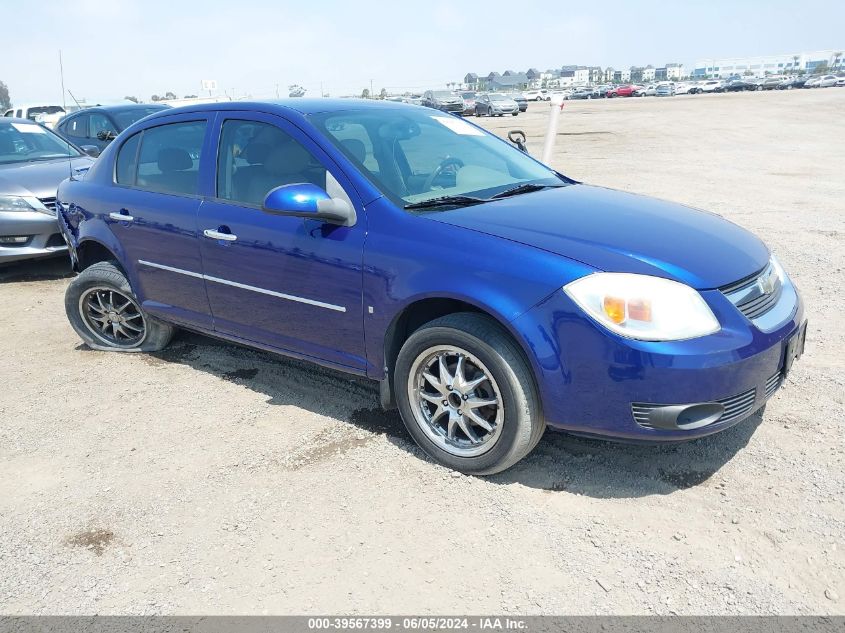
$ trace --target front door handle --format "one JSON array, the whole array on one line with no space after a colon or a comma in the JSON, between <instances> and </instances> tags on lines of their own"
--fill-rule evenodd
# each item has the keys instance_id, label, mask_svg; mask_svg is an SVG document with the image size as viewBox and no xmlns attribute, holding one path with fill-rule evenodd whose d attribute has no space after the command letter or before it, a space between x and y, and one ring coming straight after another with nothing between
<instances>
[{"instance_id":1,"label":"front door handle","mask_svg":"<svg viewBox=\"0 0 845 633\"><path fill-rule=\"evenodd\" d=\"M116 221L127 222L133 222L135 218L129 214L124 208L119 212L113 212L109 214L109 218Z\"/></svg>"},{"instance_id":2,"label":"front door handle","mask_svg":"<svg viewBox=\"0 0 845 633\"><path fill-rule=\"evenodd\" d=\"M221 232L217 230L210 229L206 229L202 232L204 236L211 239L227 241L237 241L237 236L233 234Z\"/></svg>"}]
</instances>

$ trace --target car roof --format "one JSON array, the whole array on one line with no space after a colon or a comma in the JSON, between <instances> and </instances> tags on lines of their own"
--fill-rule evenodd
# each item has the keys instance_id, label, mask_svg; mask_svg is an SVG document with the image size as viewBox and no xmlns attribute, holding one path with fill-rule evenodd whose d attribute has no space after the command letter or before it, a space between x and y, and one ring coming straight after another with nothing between
<instances>
[{"instance_id":1,"label":"car roof","mask_svg":"<svg viewBox=\"0 0 845 633\"><path fill-rule=\"evenodd\" d=\"M148 103L138 104L131 103L129 104L107 105L101 105L86 107L68 114L67 118L74 117L84 113L99 112L103 112L107 113L114 112L122 112L142 109L157 108L161 110L168 110L172 108L165 104Z\"/></svg>"},{"instance_id":2,"label":"car roof","mask_svg":"<svg viewBox=\"0 0 845 633\"><path fill-rule=\"evenodd\" d=\"M347 111L351 109L382 110L386 109L417 108L422 107L411 104L384 100L321 98L293 98L289 99L253 101L242 101L207 103L170 108L152 114L147 120L168 116L175 114L193 112L237 111L249 111L285 114L293 111L305 116L318 113Z\"/></svg>"}]
</instances>

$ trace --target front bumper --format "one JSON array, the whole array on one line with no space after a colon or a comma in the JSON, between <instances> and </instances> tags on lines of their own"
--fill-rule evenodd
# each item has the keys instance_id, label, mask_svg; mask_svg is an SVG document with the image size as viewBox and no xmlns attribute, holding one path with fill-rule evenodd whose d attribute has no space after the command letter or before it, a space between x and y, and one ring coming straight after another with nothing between
<instances>
[{"instance_id":1,"label":"front bumper","mask_svg":"<svg viewBox=\"0 0 845 633\"><path fill-rule=\"evenodd\" d=\"M758 410L782 383L788 346L796 337L803 323L803 305L797 293L793 295L794 309L784 322L767 333L757 329L719 290L701 291L723 328L712 335L678 342L650 342L627 339L613 334L586 316L561 289L511 323L530 351L545 416L550 426L584 434L640 441L673 441L691 439L720 431L742 421ZM702 425L691 424L678 428L660 428L649 422L650 409L655 406L719 403L725 412Z\"/></svg>"},{"instance_id":2,"label":"front bumper","mask_svg":"<svg viewBox=\"0 0 845 633\"><path fill-rule=\"evenodd\" d=\"M43 213L33 212L0 212L0 238L18 238L19 242L11 243L0 239L0 263L4 263L27 259L56 255L67 251L67 247L60 233L56 218Z\"/></svg>"}]
</instances>

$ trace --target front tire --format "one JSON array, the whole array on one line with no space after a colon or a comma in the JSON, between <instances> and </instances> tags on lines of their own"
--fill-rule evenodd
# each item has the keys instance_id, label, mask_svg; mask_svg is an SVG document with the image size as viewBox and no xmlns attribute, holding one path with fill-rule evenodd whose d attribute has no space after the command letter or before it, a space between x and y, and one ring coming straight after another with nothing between
<instances>
[{"instance_id":1,"label":"front tire","mask_svg":"<svg viewBox=\"0 0 845 633\"><path fill-rule=\"evenodd\" d=\"M494 322L485 316L473 313L458 313L439 318L423 326L410 336L399 353L394 375L396 398L405 426L418 445L436 461L447 467L467 474L486 475L503 471L516 463L530 452L542 436L545 426L530 368L514 341Z\"/></svg>"},{"instance_id":2,"label":"front tire","mask_svg":"<svg viewBox=\"0 0 845 633\"><path fill-rule=\"evenodd\" d=\"M150 352L162 350L172 339L174 328L147 315L141 307L125 275L114 262L98 262L86 269L71 282L65 294L65 305L66 313L72 327L90 348L105 351L138 352Z\"/></svg>"}]
</instances>

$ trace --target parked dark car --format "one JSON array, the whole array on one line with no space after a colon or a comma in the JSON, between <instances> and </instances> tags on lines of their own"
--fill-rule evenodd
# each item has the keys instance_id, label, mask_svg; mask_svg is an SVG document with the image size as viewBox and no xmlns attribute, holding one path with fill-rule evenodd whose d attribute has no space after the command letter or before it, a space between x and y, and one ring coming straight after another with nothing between
<instances>
[{"instance_id":1,"label":"parked dark car","mask_svg":"<svg viewBox=\"0 0 845 633\"><path fill-rule=\"evenodd\" d=\"M599 91L595 88L591 87L579 87L570 94L569 99L590 99L599 98L602 96Z\"/></svg>"},{"instance_id":2,"label":"parked dark car","mask_svg":"<svg viewBox=\"0 0 845 633\"><path fill-rule=\"evenodd\" d=\"M517 104L520 112L526 112L528 107L528 101L526 97L521 93L512 93L505 95L514 100Z\"/></svg>"},{"instance_id":3,"label":"parked dark car","mask_svg":"<svg viewBox=\"0 0 845 633\"><path fill-rule=\"evenodd\" d=\"M0 264L20 260L62 254L66 249L66 244L59 231L55 215L56 192L60 182L72 174L81 175L94 161L80 149L46 128L26 118L0 118ZM88 151L97 155L97 147L88 147Z\"/></svg>"},{"instance_id":4,"label":"parked dark car","mask_svg":"<svg viewBox=\"0 0 845 633\"><path fill-rule=\"evenodd\" d=\"M56 126L56 131L65 138L78 145L95 145L102 151L119 133L137 121L149 115L170 107L163 104L128 104L115 106L100 106L84 109L63 117Z\"/></svg>"},{"instance_id":5,"label":"parked dark car","mask_svg":"<svg viewBox=\"0 0 845 633\"><path fill-rule=\"evenodd\" d=\"M463 98L447 90L429 90L424 93L422 100L422 105L428 107L451 113L462 114L465 107Z\"/></svg>"},{"instance_id":6,"label":"parked dark car","mask_svg":"<svg viewBox=\"0 0 845 633\"><path fill-rule=\"evenodd\" d=\"M803 88L808 78L799 76L784 79L778 84L777 89L782 90L789 90Z\"/></svg>"},{"instance_id":7,"label":"parked dark car","mask_svg":"<svg viewBox=\"0 0 845 633\"><path fill-rule=\"evenodd\" d=\"M743 79L733 79L724 84L722 88L722 92L729 92L752 91L757 89L757 84Z\"/></svg>"},{"instance_id":8,"label":"parked dark car","mask_svg":"<svg viewBox=\"0 0 845 633\"><path fill-rule=\"evenodd\" d=\"M78 275L67 287L64 306L72 327L89 347L103 351L152 352L165 348L178 326L323 365L378 382L382 406L398 409L410 435L438 462L463 473L491 474L512 466L535 447L548 426L590 435L656 442L687 440L725 430L758 412L784 381L803 350L806 327L803 304L791 280L761 239L716 215L673 203L574 182L480 127L456 117L401 103L301 98L283 102L238 102L197 105L156 113L121 133L81 181L65 180L58 190L59 222ZM77 385L81 398L97 398L96 388Z\"/></svg>"}]
</instances>

